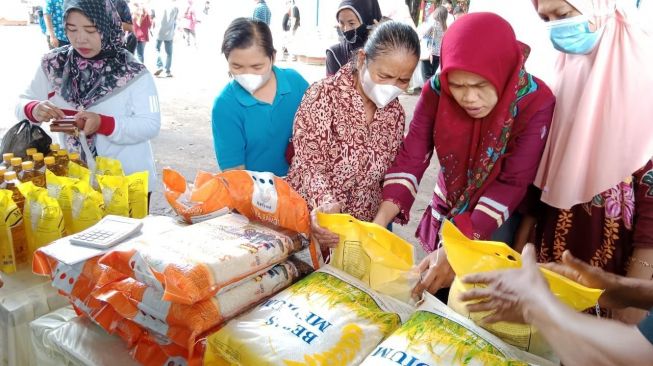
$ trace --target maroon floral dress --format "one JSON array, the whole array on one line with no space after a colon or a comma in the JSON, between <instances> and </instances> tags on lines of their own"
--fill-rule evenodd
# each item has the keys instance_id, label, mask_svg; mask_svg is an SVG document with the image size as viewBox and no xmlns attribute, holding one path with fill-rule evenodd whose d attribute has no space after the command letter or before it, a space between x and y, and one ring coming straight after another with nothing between
<instances>
[{"instance_id":1,"label":"maroon floral dress","mask_svg":"<svg viewBox=\"0 0 653 366\"><path fill-rule=\"evenodd\" d=\"M625 274L627 262L634 248L653 248L653 161L649 161L647 165L614 187L594 197L592 201L574 206L570 209L559 209L543 204L539 208L535 243L539 244L539 261L544 262L559 261L564 251L568 249L576 256L592 265L617 274Z\"/></svg>"},{"instance_id":2,"label":"maroon floral dress","mask_svg":"<svg viewBox=\"0 0 653 366\"><path fill-rule=\"evenodd\" d=\"M344 66L335 74L312 85L307 91L296 114L292 141L294 146L295 152L287 178L293 188L307 200L310 209L324 203L344 202L343 212L350 214L360 220L371 221L378 210L382 199L382 184L385 173L392 163L402 141L405 122L405 113L397 98L383 108L377 109L371 123L366 122L365 110L362 97L355 87L355 82L351 63Z\"/></svg>"}]
</instances>

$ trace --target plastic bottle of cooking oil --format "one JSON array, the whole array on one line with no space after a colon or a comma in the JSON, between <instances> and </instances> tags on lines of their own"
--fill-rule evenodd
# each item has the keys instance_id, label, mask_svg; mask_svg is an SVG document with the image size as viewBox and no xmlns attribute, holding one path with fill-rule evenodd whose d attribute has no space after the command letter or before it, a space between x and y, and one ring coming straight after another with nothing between
<instances>
[{"instance_id":1,"label":"plastic bottle of cooking oil","mask_svg":"<svg viewBox=\"0 0 653 366\"><path fill-rule=\"evenodd\" d=\"M26 161L33 161L33 155L39 151L35 148L29 148L27 149L26 150Z\"/></svg>"},{"instance_id":2,"label":"plastic bottle of cooking oil","mask_svg":"<svg viewBox=\"0 0 653 366\"><path fill-rule=\"evenodd\" d=\"M22 158L16 157L15 157L11 159L11 170L15 172L18 175L22 169L21 166L22 162Z\"/></svg>"},{"instance_id":3,"label":"plastic bottle of cooking oil","mask_svg":"<svg viewBox=\"0 0 653 366\"><path fill-rule=\"evenodd\" d=\"M5 167L8 170L10 170L11 166L11 160L14 156L14 154L12 153L4 153L3 156L3 160L1 166Z\"/></svg>"},{"instance_id":4,"label":"plastic bottle of cooking oil","mask_svg":"<svg viewBox=\"0 0 653 366\"><path fill-rule=\"evenodd\" d=\"M83 161L81 159L79 153L73 152L69 154L69 160L77 164L86 168L88 168L87 164Z\"/></svg>"},{"instance_id":5,"label":"plastic bottle of cooking oil","mask_svg":"<svg viewBox=\"0 0 653 366\"><path fill-rule=\"evenodd\" d=\"M11 213L10 215L11 223L10 224L16 260L18 264L27 262L27 257L28 253L26 236L22 216L25 200L23 196L18 189L20 182L17 178L15 171L7 171L4 175L4 181L1 186L2 189L6 189L12 191L12 198L18 208L17 211Z\"/></svg>"},{"instance_id":6,"label":"plastic bottle of cooking oil","mask_svg":"<svg viewBox=\"0 0 653 366\"><path fill-rule=\"evenodd\" d=\"M57 152L60 148L60 145L55 143L54 143L50 145L50 153L47 154L47 156L56 156Z\"/></svg>"},{"instance_id":7,"label":"plastic bottle of cooking oil","mask_svg":"<svg viewBox=\"0 0 653 366\"><path fill-rule=\"evenodd\" d=\"M63 149L57 151L57 155L55 159L56 161L56 165L58 166L61 173L62 174L58 174L62 176L67 176L68 168L68 163L70 160L67 151Z\"/></svg>"}]
</instances>

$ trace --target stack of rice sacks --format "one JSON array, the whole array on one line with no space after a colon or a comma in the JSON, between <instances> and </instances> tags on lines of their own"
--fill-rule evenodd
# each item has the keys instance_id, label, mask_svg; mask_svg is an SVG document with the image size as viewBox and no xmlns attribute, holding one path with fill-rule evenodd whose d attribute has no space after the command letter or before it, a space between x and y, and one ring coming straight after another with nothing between
<instances>
[{"instance_id":1,"label":"stack of rice sacks","mask_svg":"<svg viewBox=\"0 0 653 366\"><path fill-rule=\"evenodd\" d=\"M134 358L144 365L201 364L206 336L218 330L225 322L285 288L320 266L321 258L315 244L309 242L309 215L305 202L281 180L268 173L241 172L230 173L226 179L222 173L212 177L225 187L239 186L238 190L230 189L222 209L243 213L247 216L230 212L187 227L173 229L158 235L137 238L103 255L72 266L67 265L40 251L35 255L34 272L52 277L53 286L69 298L79 314L90 318L108 332L124 339ZM249 193L242 188L249 181ZM253 184L260 180L267 184Z\"/></svg>"}]
</instances>

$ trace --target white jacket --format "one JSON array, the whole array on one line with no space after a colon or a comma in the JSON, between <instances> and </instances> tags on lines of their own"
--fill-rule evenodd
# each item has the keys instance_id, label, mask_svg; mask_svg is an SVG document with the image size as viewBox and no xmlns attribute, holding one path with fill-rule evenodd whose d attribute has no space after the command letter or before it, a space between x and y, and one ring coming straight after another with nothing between
<instances>
[{"instance_id":1,"label":"white jacket","mask_svg":"<svg viewBox=\"0 0 653 366\"><path fill-rule=\"evenodd\" d=\"M113 158L121 161L125 174L128 175L135 172L147 170L149 174L149 192L153 191L156 184L156 172L150 140L158 135L161 121L157 91L152 75L147 70L127 86L108 95L87 109L87 111L113 117L115 121L115 128L109 137L98 133L95 141L98 155ZM59 94L55 94L43 70L39 67L28 89L20 95L20 99L16 107L16 115L20 121L27 118L24 112L25 106L32 101L50 100L53 104L62 109L76 110L76 108L63 99ZM53 141L58 141L61 146L66 146L64 133L50 133L48 127L44 125L44 130L53 135Z\"/></svg>"}]
</instances>

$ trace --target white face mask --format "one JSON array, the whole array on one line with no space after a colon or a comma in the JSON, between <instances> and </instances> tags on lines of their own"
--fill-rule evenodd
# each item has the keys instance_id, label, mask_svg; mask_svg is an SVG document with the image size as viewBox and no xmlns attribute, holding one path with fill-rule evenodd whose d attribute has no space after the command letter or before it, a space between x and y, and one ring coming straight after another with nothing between
<instances>
[{"instance_id":1,"label":"white face mask","mask_svg":"<svg viewBox=\"0 0 653 366\"><path fill-rule=\"evenodd\" d=\"M362 78L362 87L364 92L369 99L373 101L378 108L383 108L400 95L404 90L393 85L385 84L376 84L372 79L366 66L365 67Z\"/></svg>"},{"instance_id":2,"label":"white face mask","mask_svg":"<svg viewBox=\"0 0 653 366\"><path fill-rule=\"evenodd\" d=\"M272 70L270 70L263 75L255 74L243 74L233 75L234 79L246 90L251 94L252 94L259 89L269 80L271 76Z\"/></svg>"}]
</instances>

